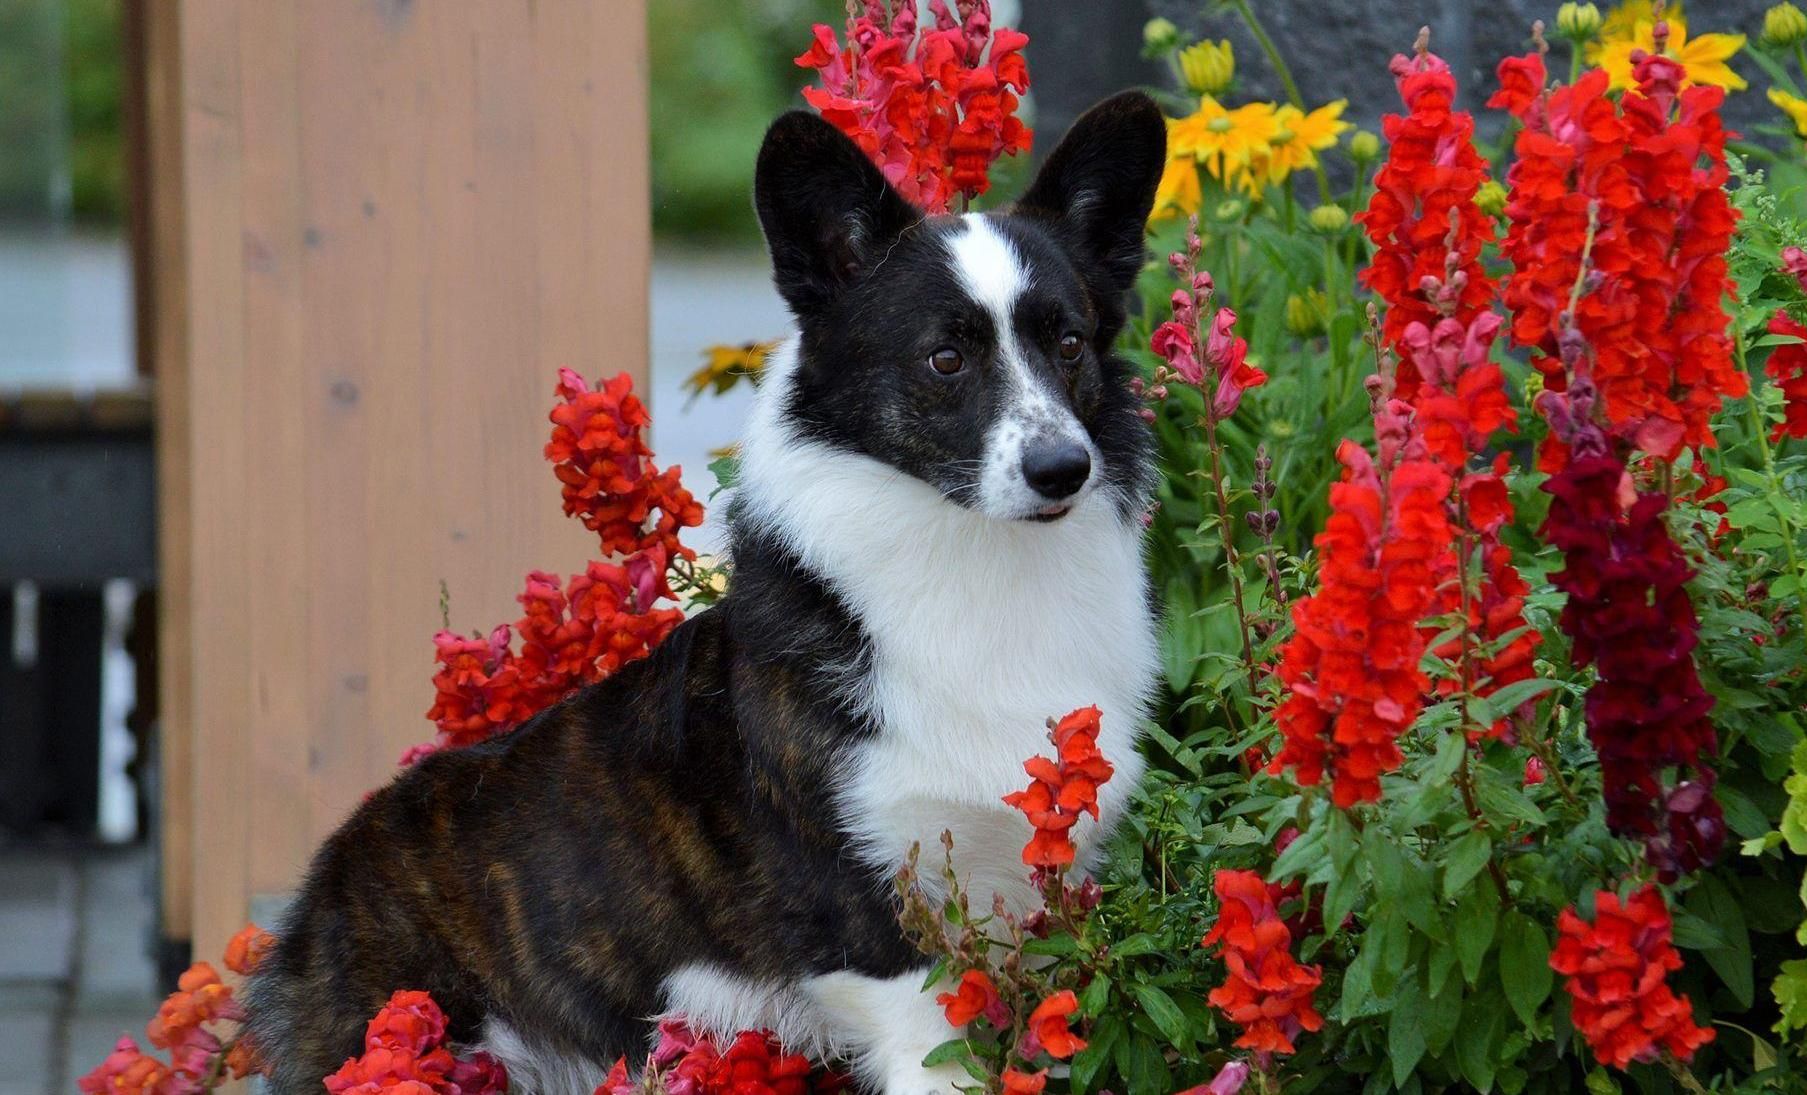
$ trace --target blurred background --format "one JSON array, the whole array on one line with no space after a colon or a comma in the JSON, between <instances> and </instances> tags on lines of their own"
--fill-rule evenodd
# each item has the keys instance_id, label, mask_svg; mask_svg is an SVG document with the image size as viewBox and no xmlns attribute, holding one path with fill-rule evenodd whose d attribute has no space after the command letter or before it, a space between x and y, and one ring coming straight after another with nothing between
<instances>
[{"instance_id":1,"label":"blurred background","mask_svg":"<svg viewBox=\"0 0 1807 1095\"><path fill-rule=\"evenodd\" d=\"M710 451L734 441L750 389L692 401L681 386L711 345L772 338L787 322L768 280L748 194L752 161L765 123L800 101L810 24L842 21L841 0L433 0L0 0L0 1095L69 1091L123 1030L137 1031L191 954L210 957L247 916L267 921L317 840L427 732L432 646L444 583L451 626L465 631L506 617L525 569L579 569L589 539L563 519L540 453L556 367L634 374L654 413L654 449L706 497ZM1347 97L1350 119L1372 130L1395 96L1384 62L1428 22L1476 107L1498 56L1525 48L1530 23L1554 4L1452 0L1265 0L1257 6L1314 103ZM1235 45L1240 95L1278 97L1278 81L1231 14L1180 0L996 0L995 21L1030 34L1028 115L1041 153L1084 105L1128 85L1172 85L1170 72L1142 58L1142 25L1154 15ZM1749 26L1763 4L1721 0L1711 19ZM1031 163L1004 160L993 194L1012 195ZM1764 109L1748 95L1727 112L1748 133ZM720 546L711 522L698 546Z\"/></svg>"}]
</instances>

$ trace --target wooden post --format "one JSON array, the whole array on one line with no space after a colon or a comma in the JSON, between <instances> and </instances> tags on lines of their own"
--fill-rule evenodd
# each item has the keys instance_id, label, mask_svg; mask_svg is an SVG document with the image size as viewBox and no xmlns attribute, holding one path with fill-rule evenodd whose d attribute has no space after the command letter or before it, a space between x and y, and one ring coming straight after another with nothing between
<instances>
[{"instance_id":1,"label":"wooden post","mask_svg":"<svg viewBox=\"0 0 1807 1095\"><path fill-rule=\"evenodd\" d=\"M251 896L289 890L316 844L368 790L390 777L402 748L429 737L431 653L443 579L454 627L465 631L515 617L521 577L530 567L574 572L594 550L594 538L560 514L556 484L541 456L556 367L646 377L649 241L644 0L565 0L160 0L145 27L159 282L156 337L164 561L166 918L180 926L188 887L196 956L211 958L246 917Z\"/></svg>"}]
</instances>

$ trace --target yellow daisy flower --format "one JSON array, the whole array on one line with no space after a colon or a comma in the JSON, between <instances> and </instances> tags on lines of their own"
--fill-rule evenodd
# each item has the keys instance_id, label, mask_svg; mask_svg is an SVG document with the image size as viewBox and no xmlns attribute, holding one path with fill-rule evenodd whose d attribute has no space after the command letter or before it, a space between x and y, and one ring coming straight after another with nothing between
<instances>
[{"instance_id":1,"label":"yellow daisy flower","mask_svg":"<svg viewBox=\"0 0 1807 1095\"><path fill-rule=\"evenodd\" d=\"M714 345L704 350L705 364L683 382L683 386L694 398L712 389L718 395L728 391L743 377L757 377L764 368L766 356L778 345L777 340L763 342L752 342L740 345Z\"/></svg>"},{"instance_id":2,"label":"yellow daisy flower","mask_svg":"<svg viewBox=\"0 0 1807 1095\"><path fill-rule=\"evenodd\" d=\"M1264 154L1278 129L1275 104L1260 102L1229 109L1210 96L1202 96L1198 112L1170 124L1168 149L1169 157L1188 156L1201 163L1214 178L1230 184L1239 173L1247 172L1256 157Z\"/></svg>"},{"instance_id":3,"label":"yellow daisy flower","mask_svg":"<svg viewBox=\"0 0 1807 1095\"><path fill-rule=\"evenodd\" d=\"M1196 160L1188 156L1173 156L1168 159L1156 192L1151 221L1190 215L1198 211L1202 203L1202 193Z\"/></svg>"},{"instance_id":4,"label":"yellow daisy flower","mask_svg":"<svg viewBox=\"0 0 1807 1095\"><path fill-rule=\"evenodd\" d=\"M1598 65L1603 49L1612 43L1632 40L1640 23L1654 23L1655 17L1653 0L1627 0L1607 12L1593 39L1586 46L1584 57L1589 64ZM1671 25L1672 33L1678 27L1685 31L1686 23L1681 4L1672 2L1664 6L1664 16Z\"/></svg>"},{"instance_id":5,"label":"yellow daisy flower","mask_svg":"<svg viewBox=\"0 0 1807 1095\"><path fill-rule=\"evenodd\" d=\"M1749 84L1725 63L1742 48L1746 40L1743 34L1707 33L1690 39L1682 21L1668 17L1669 35L1666 54L1682 64L1685 72L1683 87L1699 84L1707 84L1733 90L1744 90ZM1654 22L1640 22L1630 38L1609 42L1599 50L1598 65L1607 71L1612 88L1628 88L1635 85L1632 57L1633 50L1654 51Z\"/></svg>"},{"instance_id":6,"label":"yellow daisy flower","mask_svg":"<svg viewBox=\"0 0 1807 1095\"><path fill-rule=\"evenodd\" d=\"M1793 95L1781 89L1771 87L1767 94L1770 101L1786 114L1795 127L1798 136L1807 140L1807 100Z\"/></svg>"},{"instance_id":7,"label":"yellow daisy flower","mask_svg":"<svg viewBox=\"0 0 1807 1095\"><path fill-rule=\"evenodd\" d=\"M1275 114L1277 131L1270 144L1267 155L1267 177L1273 183L1278 184L1294 171L1314 169L1318 164L1317 152L1335 146L1340 135L1351 128L1351 124L1339 119L1347 104L1346 100L1338 100L1307 113L1289 104L1279 106Z\"/></svg>"}]
</instances>

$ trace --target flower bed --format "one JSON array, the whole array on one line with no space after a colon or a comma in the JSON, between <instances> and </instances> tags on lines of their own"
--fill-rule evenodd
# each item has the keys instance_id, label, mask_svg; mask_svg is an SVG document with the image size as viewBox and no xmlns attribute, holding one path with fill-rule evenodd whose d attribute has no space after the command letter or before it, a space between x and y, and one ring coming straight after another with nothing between
<instances>
[{"instance_id":1,"label":"flower bed","mask_svg":"<svg viewBox=\"0 0 1807 1095\"><path fill-rule=\"evenodd\" d=\"M1055 1092L1800 1090L1807 1081L1807 871L1807 568L1807 254L1802 253L1807 17L1789 3L1771 9L1750 55L1771 79L1783 150L1734 142L1718 120L1741 35L1694 33L1673 9L1569 4L1555 14L1565 46L1501 60L1489 107L1510 117L1506 146L1483 148L1427 33L1391 61L1401 100L1378 138L1341 121L1342 103L1233 103L1235 59L1227 43L1184 43L1171 23L1148 25L1148 53L1173 61L1169 162L1158 199L1139 320L1124 337L1165 469L1148 525L1154 580L1166 606L1165 695L1148 736L1150 770L1097 878L1072 876L1072 841L1114 768L1096 749L1096 708L1050 721L1051 755L1027 760L1025 787L1007 797L1034 828L1023 858L1044 906L1021 917L964 893L938 853L898 877L901 922L927 955L951 1036L929 1062L960 1062L985 1092ZM480 741L645 652L732 577L702 566L679 538L702 508L641 442L648 416L622 377L594 388L562 372L548 448L570 513L598 533L602 560L572 578L530 574L515 624L437 636L436 738L408 755ZM821 79L805 95L927 209L982 199L993 160L1029 142L1014 110L1029 81L1024 36L992 25L985 3L931 4L932 26L872 1L855 10L846 37L820 26L797 63ZM229 988L204 963L193 968L148 1032L168 1063L125 1040L82 1090L190 1095L252 1067ZM715 1043L669 1022L647 1062L622 1061L600 1090L705 1095L833 1093L846 1082L754 1031ZM433 1002L404 990L372 1021L366 1052L324 1083L331 1092L492 1093L507 1085L494 1061L454 1055ZM718 391L760 371L764 343L717 351L693 384ZM226 964L243 973L263 944L250 929ZM1346 157L1352 188L1333 193L1328 156Z\"/></svg>"}]
</instances>

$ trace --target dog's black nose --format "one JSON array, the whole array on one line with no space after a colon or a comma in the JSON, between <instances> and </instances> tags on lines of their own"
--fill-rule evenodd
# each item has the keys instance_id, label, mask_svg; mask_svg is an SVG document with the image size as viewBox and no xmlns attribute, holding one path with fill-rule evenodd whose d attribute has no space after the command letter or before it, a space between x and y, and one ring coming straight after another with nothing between
<instances>
[{"instance_id":1,"label":"dog's black nose","mask_svg":"<svg viewBox=\"0 0 1807 1095\"><path fill-rule=\"evenodd\" d=\"M1022 461L1022 471L1028 484L1045 497L1056 500L1067 498L1082 488L1091 474L1091 461L1087 449L1076 441L1062 440L1032 444L1026 449Z\"/></svg>"}]
</instances>

